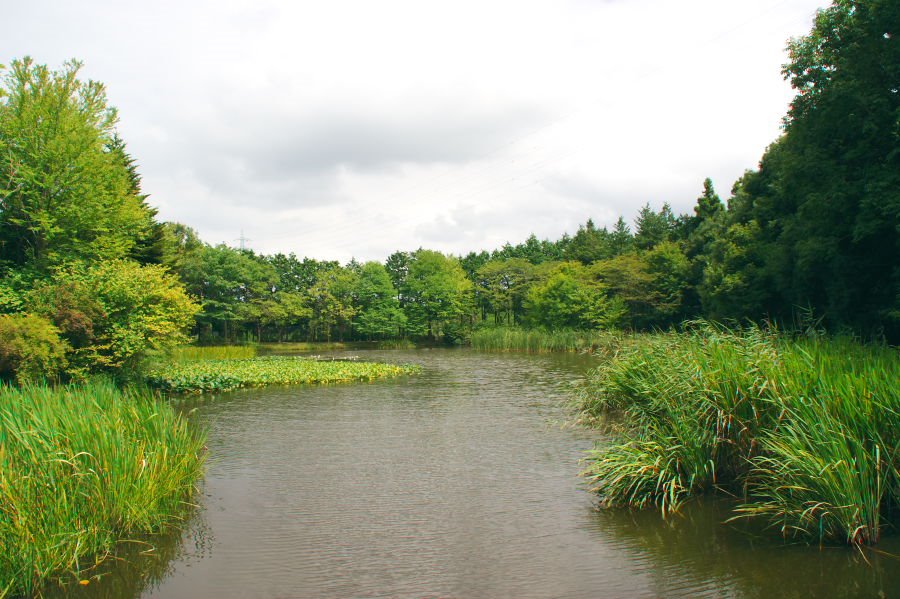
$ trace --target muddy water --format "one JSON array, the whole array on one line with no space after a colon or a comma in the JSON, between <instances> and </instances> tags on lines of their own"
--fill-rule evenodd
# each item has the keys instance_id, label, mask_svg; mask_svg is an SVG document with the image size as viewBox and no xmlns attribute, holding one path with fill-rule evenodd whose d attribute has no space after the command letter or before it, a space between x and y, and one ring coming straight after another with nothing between
<instances>
[{"instance_id":1,"label":"muddy water","mask_svg":"<svg viewBox=\"0 0 900 599\"><path fill-rule=\"evenodd\" d=\"M69 596L218 598L225 597L781 597L896 596L900 591L900 561L887 553L900 553L899 544L888 539L875 553L788 545L753 531L721 525L726 516L721 502L696 504L679 517L664 523L656 513L599 512L577 477L580 454L594 443L589 432L561 426L566 386L592 364L590 357L565 355L542 356L486 354L463 350L421 350L408 352L352 352L363 359L420 363L422 375L370 384L249 390L224 395L198 403L193 418L208 428L210 456L199 508L182 533L161 541L154 552L141 556L141 545L98 582L68 591Z\"/></svg>"}]
</instances>

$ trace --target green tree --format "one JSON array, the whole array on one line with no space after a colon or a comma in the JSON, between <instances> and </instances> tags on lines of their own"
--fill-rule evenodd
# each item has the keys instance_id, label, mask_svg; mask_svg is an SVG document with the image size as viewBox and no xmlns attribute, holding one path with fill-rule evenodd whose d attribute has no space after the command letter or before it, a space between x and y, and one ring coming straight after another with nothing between
<instances>
[{"instance_id":1,"label":"green tree","mask_svg":"<svg viewBox=\"0 0 900 599\"><path fill-rule=\"evenodd\" d=\"M127 152L125 141L114 131L113 138L107 143L106 150L120 165L127 172L129 185L128 191L130 196L136 198L145 212L149 217L149 222L145 228L138 232L134 245L129 254L130 258L142 264L161 264L164 260L168 241L164 224L156 221L157 209L147 204L148 194L143 193L141 185L142 179L137 169L137 161Z\"/></svg>"},{"instance_id":2,"label":"green tree","mask_svg":"<svg viewBox=\"0 0 900 599\"><path fill-rule=\"evenodd\" d=\"M519 324L524 314L524 305L528 290L536 277L535 268L529 261L519 258L513 258L504 260L492 260L483 265L478 271L476 277L477 287L485 301L486 308L494 315L494 324Z\"/></svg>"},{"instance_id":3,"label":"green tree","mask_svg":"<svg viewBox=\"0 0 900 599\"><path fill-rule=\"evenodd\" d=\"M530 325L545 327L550 329L571 328L608 328L616 326L622 314L622 308L620 304L608 298L605 287L591 275L587 268L576 262L565 262L554 265L544 280L535 284L529 289L525 302L526 320Z\"/></svg>"},{"instance_id":4,"label":"green tree","mask_svg":"<svg viewBox=\"0 0 900 599\"><path fill-rule=\"evenodd\" d=\"M756 221L751 221L746 224L736 223L728 227L722 236L711 242L707 254L707 262L698 290L705 315L715 319L742 319L747 318L760 320L766 316L766 299L772 284L766 278L764 258L759 251L761 247L758 242L759 228Z\"/></svg>"},{"instance_id":5,"label":"green tree","mask_svg":"<svg viewBox=\"0 0 900 599\"><path fill-rule=\"evenodd\" d=\"M357 275L351 270L338 266L331 269L320 271L314 284L307 292L307 304L311 310L310 325L310 333L313 340L331 340L333 332L337 332L339 340L343 340L349 333L352 320L356 313L356 309L353 295L356 287Z\"/></svg>"},{"instance_id":6,"label":"green tree","mask_svg":"<svg viewBox=\"0 0 900 599\"><path fill-rule=\"evenodd\" d=\"M797 91L787 118L778 180L777 210L785 223L777 244L787 249L781 253L780 283L790 304L809 304L835 324L848 324L863 331L884 331L895 339L900 338L900 269L900 83L900 52L896 39L900 8L894 0L839 0L818 13L811 33L789 43L790 59L783 72Z\"/></svg>"},{"instance_id":7,"label":"green tree","mask_svg":"<svg viewBox=\"0 0 900 599\"><path fill-rule=\"evenodd\" d=\"M767 149L757 172L748 173L739 181L729 205L728 218L704 240L703 254L710 257L702 281L706 305L717 313L752 315L763 313L776 318L789 319L796 306L810 307L833 327L847 326L866 334L882 334L893 340L900 339L900 128L900 91L900 52L895 39L900 7L893 0L839 0L818 13L811 33L789 43L790 59L782 71L797 91L785 121L785 134Z\"/></svg>"},{"instance_id":8,"label":"green tree","mask_svg":"<svg viewBox=\"0 0 900 599\"><path fill-rule=\"evenodd\" d=\"M686 236L683 242L686 256L690 260L689 283L685 296L683 313L689 316L700 315L702 310L698 290L704 277L704 272L710 261L710 244L724 234L727 217L723 202L715 191L711 179L707 178L703 183L703 192L696 202L693 216L685 218L682 233Z\"/></svg>"},{"instance_id":9,"label":"green tree","mask_svg":"<svg viewBox=\"0 0 900 599\"><path fill-rule=\"evenodd\" d=\"M654 260L652 264L648 259L649 253L640 255L632 253L620 255L613 258L595 263L591 269L594 274L606 287L610 296L620 302L626 308L625 319L633 329L643 329L668 324L681 307L681 298L677 284L672 281L665 281L657 269L674 268L686 268L686 260L674 248L668 247L652 253ZM672 277L677 280L678 274ZM684 263L678 264L682 258Z\"/></svg>"},{"instance_id":10,"label":"green tree","mask_svg":"<svg viewBox=\"0 0 900 599\"><path fill-rule=\"evenodd\" d=\"M524 243L514 245L507 243L501 248L491 253L491 259L498 260L517 258L524 259L534 265L540 264L550 261L560 261L565 255L571 239L565 234L560 240L553 242L546 239L540 240L532 233Z\"/></svg>"},{"instance_id":11,"label":"green tree","mask_svg":"<svg viewBox=\"0 0 900 599\"><path fill-rule=\"evenodd\" d=\"M621 255L631 251L634 241L630 228L625 221L620 215L610 234L610 242L611 254L613 257Z\"/></svg>"},{"instance_id":12,"label":"green tree","mask_svg":"<svg viewBox=\"0 0 900 599\"><path fill-rule=\"evenodd\" d=\"M272 325L278 329L277 341L284 341L288 339L288 330L300 331L302 329L308 330L308 322L313 313L308 304L308 297L306 293L290 291L277 291L274 298L277 303L277 310L273 311L271 319L267 319L267 323Z\"/></svg>"},{"instance_id":13,"label":"green tree","mask_svg":"<svg viewBox=\"0 0 900 599\"><path fill-rule=\"evenodd\" d=\"M387 259L385 265L387 271L395 288L400 289L404 286L409 269L409 265L412 260L412 254L407 252L397 251L390 255Z\"/></svg>"},{"instance_id":14,"label":"green tree","mask_svg":"<svg viewBox=\"0 0 900 599\"><path fill-rule=\"evenodd\" d=\"M659 298L659 303L655 310L652 326L662 327L675 324L679 321L691 316L686 310L686 298L690 288L690 262L679 244L673 241L664 241L642 255L642 259L646 264L647 270L654 278L654 286Z\"/></svg>"},{"instance_id":15,"label":"green tree","mask_svg":"<svg viewBox=\"0 0 900 599\"><path fill-rule=\"evenodd\" d=\"M253 306L258 301L272 299L279 278L273 267L250 252L238 250L222 245L213 247L204 245L199 253L199 260L188 269L180 273L189 293L200 299L203 309L197 320L201 337L210 338L217 335L224 341L234 340L236 325L247 321L256 327L261 326L262 313L259 306Z\"/></svg>"},{"instance_id":16,"label":"green tree","mask_svg":"<svg viewBox=\"0 0 900 599\"><path fill-rule=\"evenodd\" d=\"M162 256L161 263L178 275L181 280L186 283L198 279L203 260L202 256L205 245L199 238L195 230L180 223L166 222L161 224L161 236Z\"/></svg>"},{"instance_id":17,"label":"green tree","mask_svg":"<svg viewBox=\"0 0 900 599\"><path fill-rule=\"evenodd\" d=\"M354 293L358 307L358 314L355 321L355 330L370 339L383 339L395 337L401 337L406 323L406 317L400 307L396 291L385 267L378 262L367 262L361 266Z\"/></svg>"},{"instance_id":18,"label":"green tree","mask_svg":"<svg viewBox=\"0 0 900 599\"><path fill-rule=\"evenodd\" d=\"M598 260L606 259L613 255L612 241L606 228L597 229L592 220L588 219L585 225L581 226L568 244L565 254L566 260L576 260L586 265Z\"/></svg>"},{"instance_id":19,"label":"green tree","mask_svg":"<svg viewBox=\"0 0 900 599\"><path fill-rule=\"evenodd\" d=\"M74 61L66 63L61 71L53 71L27 58L13 61L5 80L5 94L0 103L0 153L0 260L43 277L53 268L80 261L109 260L130 257L142 241L152 237L153 213L136 193L121 151L115 150L116 111L108 106L103 85L93 81L83 82L76 77L81 64Z\"/></svg>"},{"instance_id":20,"label":"green tree","mask_svg":"<svg viewBox=\"0 0 900 599\"><path fill-rule=\"evenodd\" d=\"M421 249L414 253L410 262L404 288L407 299L405 308L410 332L419 336L426 336L434 340L458 340L464 338L471 323L473 303L473 286L463 270L458 259L433 251Z\"/></svg>"},{"instance_id":21,"label":"green tree","mask_svg":"<svg viewBox=\"0 0 900 599\"><path fill-rule=\"evenodd\" d=\"M706 178L703 183L703 194L698 198L694 209L697 225L707 220L715 217L724 210L724 206L720 198L714 188L711 178Z\"/></svg>"},{"instance_id":22,"label":"green tree","mask_svg":"<svg viewBox=\"0 0 900 599\"><path fill-rule=\"evenodd\" d=\"M636 231L634 237L634 245L639 249L645 250L650 249L658 244L671 239L673 236L676 225L676 219L668 203L665 203L659 212L654 212L648 203L642 207L635 221Z\"/></svg>"}]
</instances>

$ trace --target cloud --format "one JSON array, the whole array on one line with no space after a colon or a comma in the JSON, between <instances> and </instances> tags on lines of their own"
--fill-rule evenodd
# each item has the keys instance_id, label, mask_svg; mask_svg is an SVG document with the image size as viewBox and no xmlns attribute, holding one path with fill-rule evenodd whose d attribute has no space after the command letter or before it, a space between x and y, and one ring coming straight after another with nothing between
<instances>
[{"instance_id":1,"label":"cloud","mask_svg":"<svg viewBox=\"0 0 900 599\"><path fill-rule=\"evenodd\" d=\"M630 220L643 203L670 202L676 211L690 211L705 177L712 176L722 197L745 168L754 168L766 144L774 140L791 91L780 75L785 39L808 32L814 10L828 0L692 0L676 3L659 0L556 0L430 3L409 0L361 1L198 0L128 3L88 0L74 4L34 0L10 6L0 42L0 63L27 53L53 66L72 56L85 60L84 75L105 82L122 119L120 128L161 218L185 222L210 241L234 240L243 229L257 251L292 251L317 257L382 259L394 249L424 246L459 253L523 241L530 233L553 239L591 217L598 224L612 224L620 213Z\"/></svg>"},{"instance_id":2,"label":"cloud","mask_svg":"<svg viewBox=\"0 0 900 599\"><path fill-rule=\"evenodd\" d=\"M233 162L246 169L246 175L253 177L292 176L299 174L334 172L339 166L362 170L389 168L399 163L466 162L479 158L505 141L539 122L541 116L537 110L514 106L465 108L444 99L427 101L405 100L392 110L373 110L367 107L347 107L341 110L314 107L301 114L248 114L225 106L220 111L220 125L196 131L196 138L205 153Z\"/></svg>"},{"instance_id":3,"label":"cloud","mask_svg":"<svg viewBox=\"0 0 900 599\"><path fill-rule=\"evenodd\" d=\"M393 171L403 164L462 164L478 159L541 121L540 111L524 107L508 106L501 110L490 107L468 108L445 100L405 103L416 108L398 114L359 107L337 111L333 109L310 109L301 114L248 113L226 105L219 107L206 123L177 127L181 137L192 141L162 155L173 169L188 167L196 183L205 187L223 202L239 205L250 202L261 208L273 209L341 202L347 199L340 189L340 175L347 170L360 172Z\"/></svg>"}]
</instances>

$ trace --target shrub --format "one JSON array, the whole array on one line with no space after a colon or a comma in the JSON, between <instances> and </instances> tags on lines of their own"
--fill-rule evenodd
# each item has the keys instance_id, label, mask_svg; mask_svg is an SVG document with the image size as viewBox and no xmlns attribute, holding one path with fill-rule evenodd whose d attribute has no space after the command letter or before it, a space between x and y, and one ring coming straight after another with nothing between
<instances>
[{"instance_id":1,"label":"shrub","mask_svg":"<svg viewBox=\"0 0 900 599\"><path fill-rule=\"evenodd\" d=\"M89 268L73 269L54 282L38 287L29 298L33 310L53 320L73 348L71 359L73 374L102 370L114 372L136 367L148 356L172 349L186 341L185 331L193 322L199 306L188 297L179 281L161 266L142 266L134 262L119 260L95 265Z\"/></svg>"},{"instance_id":2,"label":"shrub","mask_svg":"<svg viewBox=\"0 0 900 599\"><path fill-rule=\"evenodd\" d=\"M66 343L60 339L58 329L50 322L43 317L27 314L0 315L0 377L8 380L13 379L21 383L47 378L55 378L64 367L66 363L65 357Z\"/></svg>"}]
</instances>

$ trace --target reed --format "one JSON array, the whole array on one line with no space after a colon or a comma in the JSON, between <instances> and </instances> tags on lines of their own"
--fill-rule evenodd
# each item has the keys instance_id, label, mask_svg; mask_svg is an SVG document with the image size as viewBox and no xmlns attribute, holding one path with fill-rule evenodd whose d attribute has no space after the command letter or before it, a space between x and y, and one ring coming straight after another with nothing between
<instances>
[{"instance_id":1,"label":"reed","mask_svg":"<svg viewBox=\"0 0 900 599\"><path fill-rule=\"evenodd\" d=\"M686 332L642 336L590 374L575 400L583 421L607 427L614 441L591 452L585 474L607 505L658 506L665 516L677 510L689 498L715 488L747 498L735 511L735 518L763 518L785 534L868 545L878 540L886 515L895 511L900 498L898 476L900 449L900 359L895 348L861 345L844 339L790 339L753 327L738 331L703 322L690 325Z\"/></svg>"},{"instance_id":2,"label":"reed","mask_svg":"<svg viewBox=\"0 0 900 599\"><path fill-rule=\"evenodd\" d=\"M317 342L283 342L263 343L259 344L259 349L264 352L293 353L323 351L334 351L350 349L359 344L359 342L337 342L319 341Z\"/></svg>"},{"instance_id":3,"label":"reed","mask_svg":"<svg viewBox=\"0 0 900 599\"><path fill-rule=\"evenodd\" d=\"M257 347L249 345L231 346L183 346L175 349L166 356L165 361L178 363L208 360L235 359L246 359L256 357L257 353Z\"/></svg>"},{"instance_id":4,"label":"reed","mask_svg":"<svg viewBox=\"0 0 900 599\"><path fill-rule=\"evenodd\" d=\"M252 359L210 360L186 363L173 363L156 367L149 372L147 380L150 385L169 391L181 393L227 391L243 387L255 387L269 385L283 385L364 381L415 373L419 371L418 366L349 361L324 361L307 358L279 356L270 356Z\"/></svg>"},{"instance_id":5,"label":"reed","mask_svg":"<svg viewBox=\"0 0 900 599\"><path fill-rule=\"evenodd\" d=\"M486 351L542 353L594 351L621 341L624 336L607 331L596 331L569 329L550 330L538 328L528 329L513 327L496 327L475 330L471 337L471 345L474 349Z\"/></svg>"},{"instance_id":6,"label":"reed","mask_svg":"<svg viewBox=\"0 0 900 599\"><path fill-rule=\"evenodd\" d=\"M407 350L416 349L416 345L413 341L406 339L394 339L390 340L386 340L378 341L373 343L374 347L378 349L389 350Z\"/></svg>"},{"instance_id":7,"label":"reed","mask_svg":"<svg viewBox=\"0 0 900 599\"><path fill-rule=\"evenodd\" d=\"M157 532L182 518L202 471L204 438L166 403L146 391L120 390L111 383L102 381L55 389L44 386L0 387L0 548L0 596L30 594L51 579L73 580L105 559L118 542L131 536Z\"/></svg>"}]
</instances>

